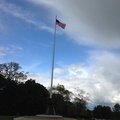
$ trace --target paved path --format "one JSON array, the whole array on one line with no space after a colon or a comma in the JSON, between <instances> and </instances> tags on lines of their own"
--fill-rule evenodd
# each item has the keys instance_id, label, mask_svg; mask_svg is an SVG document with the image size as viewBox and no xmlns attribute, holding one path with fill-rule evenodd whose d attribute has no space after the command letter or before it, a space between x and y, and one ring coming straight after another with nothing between
<instances>
[{"instance_id":1,"label":"paved path","mask_svg":"<svg viewBox=\"0 0 120 120\"><path fill-rule=\"evenodd\" d=\"M69 118L65 118L61 116L51 115L39 115L37 116L26 116L22 117L14 118L14 120L77 120L75 119Z\"/></svg>"}]
</instances>

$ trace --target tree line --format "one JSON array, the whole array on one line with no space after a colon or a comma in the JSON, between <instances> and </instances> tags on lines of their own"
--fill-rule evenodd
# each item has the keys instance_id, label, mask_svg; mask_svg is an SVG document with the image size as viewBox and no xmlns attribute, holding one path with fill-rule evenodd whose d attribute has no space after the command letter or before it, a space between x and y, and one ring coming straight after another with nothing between
<instances>
[{"instance_id":1,"label":"tree line","mask_svg":"<svg viewBox=\"0 0 120 120\"><path fill-rule=\"evenodd\" d=\"M49 97L49 89L48 89L39 83L36 83L36 81L32 79L27 79L27 75L28 73L21 71L20 70L21 68L19 64L14 62L9 62L11 63L6 63L0 64L0 115L21 115L19 116L25 115L29 115L44 114L46 113ZM92 111L88 109L87 108L87 103L89 100L89 94L84 91L84 90L77 88L74 93L68 90L62 85L58 84L58 85L53 87L53 92L52 99L55 110L57 115L61 115L65 117L80 118L90 118L88 119L95 118L108 119L113 118L120 119L120 107L119 103L115 104L112 110L109 106L103 106L99 105L94 107Z\"/></svg>"},{"instance_id":2,"label":"tree line","mask_svg":"<svg viewBox=\"0 0 120 120\"><path fill-rule=\"evenodd\" d=\"M45 114L46 112L47 107L49 98L49 89L46 88L42 85L38 83L36 83L36 81L32 79L27 79L27 75L28 73L21 71L20 72L21 68L19 64L14 62L8 62L10 63L6 63L0 64L0 115L28 115ZM76 94L74 94L68 90L62 85L61 85L57 84L59 85L53 87L53 92L52 99L56 114L61 115L67 117L80 117L80 112L84 110L85 111L89 113L91 111L87 110L86 104L89 97L87 93L80 89L76 89Z\"/></svg>"}]
</instances>

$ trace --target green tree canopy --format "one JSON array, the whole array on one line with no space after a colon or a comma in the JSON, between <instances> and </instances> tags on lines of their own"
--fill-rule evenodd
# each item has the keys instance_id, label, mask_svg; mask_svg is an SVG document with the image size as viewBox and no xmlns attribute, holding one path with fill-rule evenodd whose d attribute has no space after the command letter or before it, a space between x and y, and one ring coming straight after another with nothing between
<instances>
[{"instance_id":1,"label":"green tree canopy","mask_svg":"<svg viewBox=\"0 0 120 120\"><path fill-rule=\"evenodd\" d=\"M0 64L0 115L14 115L18 114L23 115L28 115L45 114L43 113L47 110L46 108L48 103L49 93L47 89L42 85L38 83L37 84L35 80L30 79L23 82L22 80L27 78L27 74L25 72L21 72L20 70L21 68L18 63L12 62L8 62L10 63L6 63ZM63 116L68 117L73 117L88 116L88 112L86 108L86 105L89 98L88 94L82 90L80 89L76 89L78 90L74 93L73 93L65 88L64 85L62 85L58 84L57 86L53 87L53 90L52 99L56 113Z\"/></svg>"},{"instance_id":2,"label":"green tree canopy","mask_svg":"<svg viewBox=\"0 0 120 120\"><path fill-rule=\"evenodd\" d=\"M19 82L12 80L8 78L6 79L4 76L0 75L0 115L14 115L18 114L23 115L30 115L43 114L45 112L47 104L48 95L48 91L44 86L40 84L35 82L35 80L29 79L31 80L27 80L24 84L24 82Z\"/></svg>"},{"instance_id":3,"label":"green tree canopy","mask_svg":"<svg viewBox=\"0 0 120 120\"><path fill-rule=\"evenodd\" d=\"M86 106L88 99L89 101L89 96L85 91L80 89L76 89L75 93L73 93L65 88L63 85L58 84L58 85L53 88L53 101L56 112L56 113L66 117L81 117L81 114L83 117L83 113L82 115L81 112L84 113L82 112L84 109L86 113L89 113L86 110ZM85 116L86 115L87 118L88 116L88 114L85 114L84 114L84 118Z\"/></svg>"},{"instance_id":4,"label":"green tree canopy","mask_svg":"<svg viewBox=\"0 0 120 120\"><path fill-rule=\"evenodd\" d=\"M15 62L10 62L6 63L0 64L0 74L4 76L6 77L4 78L10 78L10 79L18 81L21 80L27 79L27 75L25 74L28 74L23 72L25 71L19 71L21 68L19 64Z\"/></svg>"},{"instance_id":5,"label":"green tree canopy","mask_svg":"<svg viewBox=\"0 0 120 120\"><path fill-rule=\"evenodd\" d=\"M111 118L111 116L112 112L110 107L109 106L105 106L99 105L95 107L94 108L93 113L93 117L96 118L107 119Z\"/></svg>"},{"instance_id":6,"label":"green tree canopy","mask_svg":"<svg viewBox=\"0 0 120 120\"><path fill-rule=\"evenodd\" d=\"M73 93L68 90L66 90L64 86L59 84L55 87L53 87L53 92L54 94L58 94L62 95L65 101L69 101L71 98L72 94Z\"/></svg>"},{"instance_id":7,"label":"green tree canopy","mask_svg":"<svg viewBox=\"0 0 120 120\"><path fill-rule=\"evenodd\" d=\"M120 104L118 103L116 103L113 108L113 111L116 112L120 112Z\"/></svg>"}]
</instances>

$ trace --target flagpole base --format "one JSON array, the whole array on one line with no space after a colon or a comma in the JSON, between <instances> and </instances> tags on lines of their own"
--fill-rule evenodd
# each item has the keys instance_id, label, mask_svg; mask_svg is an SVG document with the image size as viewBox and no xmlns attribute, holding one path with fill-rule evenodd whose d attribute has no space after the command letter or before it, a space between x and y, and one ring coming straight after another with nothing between
<instances>
[{"instance_id":1,"label":"flagpole base","mask_svg":"<svg viewBox=\"0 0 120 120\"><path fill-rule=\"evenodd\" d=\"M46 115L56 115L56 114L53 104L51 97L48 101L48 107L47 105Z\"/></svg>"}]
</instances>

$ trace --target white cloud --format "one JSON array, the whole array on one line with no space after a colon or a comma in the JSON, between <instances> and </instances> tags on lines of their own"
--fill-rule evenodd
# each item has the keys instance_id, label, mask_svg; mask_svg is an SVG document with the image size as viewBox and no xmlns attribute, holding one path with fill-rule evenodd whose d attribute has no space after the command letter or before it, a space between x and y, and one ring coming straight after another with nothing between
<instances>
[{"instance_id":1,"label":"white cloud","mask_svg":"<svg viewBox=\"0 0 120 120\"><path fill-rule=\"evenodd\" d=\"M66 31L68 35L69 36L73 38L77 43L84 44L95 45L110 48L119 48L120 44L120 16L119 11L120 13L120 6L119 8L120 1L116 0L115 1L111 0L102 0L98 1L94 0L74 0L58 0L60 1L52 0L53 1L45 0L27 0L37 4L43 4L49 7L50 7L54 14L58 13L59 18L65 22L67 23Z\"/></svg>"},{"instance_id":2,"label":"white cloud","mask_svg":"<svg viewBox=\"0 0 120 120\"><path fill-rule=\"evenodd\" d=\"M51 86L50 85L49 78L42 74L38 73L32 74L34 73L31 73L27 75L28 77L28 79L32 79L37 80L35 81L47 87Z\"/></svg>"},{"instance_id":3,"label":"white cloud","mask_svg":"<svg viewBox=\"0 0 120 120\"><path fill-rule=\"evenodd\" d=\"M114 0L115 1L109 0L103 0L99 1L93 0L64 0L66 1L60 0L51 0L53 1L45 0L28 0L34 3L42 5L46 5L52 13L52 15L58 13L59 20L67 24L65 32L70 37L76 42L80 44L100 46L107 48L119 48L120 44L120 33L119 35L120 27L120 14L119 16L120 9L119 5L120 1ZM113 103L120 102L120 86L119 88L120 80L120 59L119 55L113 52L103 51L89 51L90 58L86 61L89 61L89 66L85 66L84 64L80 63L75 63L71 65L67 66L62 64L62 65L54 70L54 79L53 81L54 85L63 84L67 89L72 90L76 87L80 87L78 88L83 89L90 94L91 98L91 103L95 104L106 103ZM6 2L0 1L0 7L1 11L3 11L7 14L11 15L37 27L40 29L50 31L48 32L53 32L53 28L51 28L44 23L35 19L33 14L28 11L24 10L20 7L10 3ZM30 73L28 76L29 78L36 79L36 81L46 86L46 87L50 86L50 77L47 75L38 73L34 74ZM4 56L9 53L13 53L17 50L22 50L22 48L18 46L13 45L8 47L10 48L0 46L0 56ZM26 69L32 70L36 69L36 67L42 63L37 63L30 66ZM49 47L44 44L40 44ZM2 24L0 24L3 28Z\"/></svg>"},{"instance_id":4,"label":"white cloud","mask_svg":"<svg viewBox=\"0 0 120 120\"><path fill-rule=\"evenodd\" d=\"M47 6L52 8L51 10L57 11L57 12L53 12L56 14L58 12L59 15L60 20L61 20L67 23L66 32L69 37L73 38L74 41L81 44L101 46L105 48L120 48L120 33L119 35L120 27L120 16L119 14L120 10L120 6L119 8L120 1L116 0L115 1L109 0L103 1L90 0L92 1L84 0L85 1L79 0L75 0L77 1L72 0L60 1L53 0L51 1L47 0L41 1L43 0L29 0L34 3L39 4L43 4ZM119 54L111 53L113 52L103 51L95 51L90 53L90 58L88 59L90 66L88 67L80 67L76 65L74 68L72 66L65 68L58 68L56 69L57 73L63 74L65 72L64 76L59 77L54 79L54 84L61 83L71 90L76 86L86 90L86 91L90 92L92 101L92 103L98 104L101 103L111 103L120 102L119 99L119 94L120 90L119 86L120 82L119 83L120 75L120 64L119 60L120 60Z\"/></svg>"},{"instance_id":5,"label":"white cloud","mask_svg":"<svg viewBox=\"0 0 120 120\"><path fill-rule=\"evenodd\" d=\"M9 50L9 48L2 46L0 46L0 58L6 55L8 50Z\"/></svg>"},{"instance_id":6,"label":"white cloud","mask_svg":"<svg viewBox=\"0 0 120 120\"><path fill-rule=\"evenodd\" d=\"M9 46L4 47L6 46L0 46L0 58L2 58L10 54L12 55L14 53L18 50L22 50L22 48L18 46L13 45L9 45ZM4 60L4 62L5 62L5 61Z\"/></svg>"},{"instance_id":7,"label":"white cloud","mask_svg":"<svg viewBox=\"0 0 120 120\"><path fill-rule=\"evenodd\" d=\"M65 72L67 68L66 67L59 69L60 68L55 68L54 71L55 74L61 74Z\"/></svg>"},{"instance_id":8,"label":"white cloud","mask_svg":"<svg viewBox=\"0 0 120 120\"><path fill-rule=\"evenodd\" d=\"M120 76L120 62L119 64L120 56L119 58L118 54L115 54L107 52L103 52L103 54L101 55L98 53L97 57L96 54L94 58L94 63L91 68L91 70L94 70L94 75L97 80L99 80L99 84L98 84L100 92L103 97L100 98L104 98L104 96L108 99L107 97L109 97L110 102L113 102L117 95L118 96L119 96L120 88L119 89L120 80L119 82ZM117 100L119 102L120 102L118 98ZM93 61L93 56L92 59ZM103 92L103 96L102 94Z\"/></svg>"},{"instance_id":9,"label":"white cloud","mask_svg":"<svg viewBox=\"0 0 120 120\"><path fill-rule=\"evenodd\" d=\"M23 48L19 47L20 46L10 45L14 50L23 50Z\"/></svg>"},{"instance_id":10,"label":"white cloud","mask_svg":"<svg viewBox=\"0 0 120 120\"><path fill-rule=\"evenodd\" d=\"M56 68L55 71L54 76L53 85L61 84L65 86L68 89L72 91L77 87L84 90L88 93L90 93L90 99L91 99L90 103L94 105L103 104L112 105L110 104L115 104L116 102L120 102L120 86L119 88L120 82L120 61L119 63L120 58L117 54L113 54L112 52L101 51L103 52L98 51L98 52L95 53L93 52L90 53L92 57L89 58L89 60L91 64L88 66L87 67L83 65L80 63L73 64L68 66L64 66L60 68ZM49 79L43 75L38 75L34 74L33 77L35 77L38 81L39 82L48 87L49 85L50 87L50 79ZM60 76L58 74L65 74Z\"/></svg>"},{"instance_id":11,"label":"white cloud","mask_svg":"<svg viewBox=\"0 0 120 120\"><path fill-rule=\"evenodd\" d=\"M59 1L53 0L52 1L46 0L27 0L40 6L45 5L47 6L48 13L51 13L51 17L52 16L57 14L60 20L66 23L67 25L65 32L70 37L76 42L80 44L100 46L110 48L119 48L120 44L120 33L119 35L120 27L120 16L119 14L120 10L120 6L119 8L120 1L116 0L114 1L110 0L102 1L91 0L91 1L86 0L82 1L83 0L79 0L73 1L75 0L70 0L62 1L64 0ZM14 4L3 1L1 1L0 8L3 11L15 17L23 20L28 23L32 24L38 28L41 29L46 30L53 33L53 28L50 27L44 23L39 20L35 19L36 18L34 13L31 13L31 12L24 9L24 10L18 6Z\"/></svg>"},{"instance_id":12,"label":"white cloud","mask_svg":"<svg viewBox=\"0 0 120 120\"><path fill-rule=\"evenodd\" d=\"M33 25L40 29L46 30L52 33L53 33L53 28L48 27L48 26L39 20L39 21L35 19L35 17L36 19L35 14L31 13L31 12L24 9L24 10L19 6L17 6L14 4L3 1L0 1L0 9L6 13L11 15L15 17L23 20L28 23Z\"/></svg>"}]
</instances>

